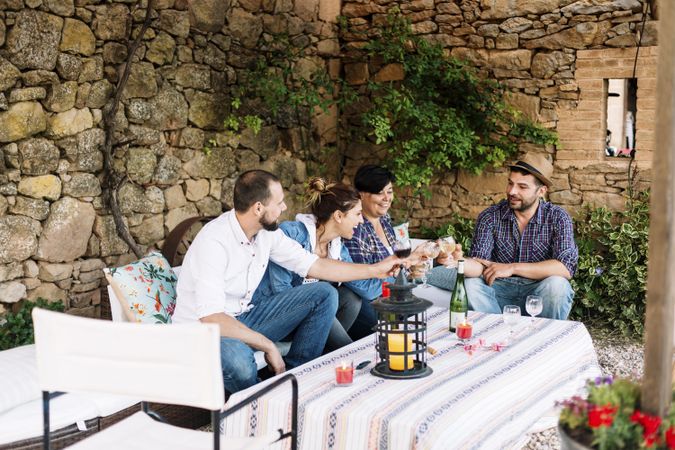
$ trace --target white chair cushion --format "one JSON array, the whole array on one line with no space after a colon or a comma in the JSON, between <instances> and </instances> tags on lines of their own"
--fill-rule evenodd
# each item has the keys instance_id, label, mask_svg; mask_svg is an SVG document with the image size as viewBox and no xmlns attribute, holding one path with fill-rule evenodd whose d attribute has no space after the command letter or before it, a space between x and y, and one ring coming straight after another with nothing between
<instances>
[{"instance_id":1,"label":"white chair cushion","mask_svg":"<svg viewBox=\"0 0 675 450\"><path fill-rule=\"evenodd\" d=\"M37 370L35 360L35 345L27 345L3 351L0 351L0 378L3 387L0 390L0 414L7 411L36 399L41 399L41 392L37 380Z\"/></svg>"},{"instance_id":2,"label":"white chair cushion","mask_svg":"<svg viewBox=\"0 0 675 450\"><path fill-rule=\"evenodd\" d=\"M421 286L417 286L412 290L412 294L419 298L431 301L435 306L447 309L449 309L449 305L452 294L452 292L433 286L429 285L426 288Z\"/></svg>"},{"instance_id":3,"label":"white chair cushion","mask_svg":"<svg viewBox=\"0 0 675 450\"><path fill-rule=\"evenodd\" d=\"M154 420L142 412L138 412L124 420L68 448L76 450L84 450L88 449L97 450L106 449L153 450L213 449L213 433L182 428L158 422ZM279 431L253 438L229 438L221 436L221 448L229 450L250 449L264 449L280 437Z\"/></svg>"},{"instance_id":4,"label":"white chair cushion","mask_svg":"<svg viewBox=\"0 0 675 450\"><path fill-rule=\"evenodd\" d=\"M41 398L30 401L0 415L0 445L35 437L41 436L43 431L42 399ZM50 400L50 429L54 431L74 424L98 417L98 411L94 403L85 399L81 395L73 394L66 394Z\"/></svg>"}]
</instances>

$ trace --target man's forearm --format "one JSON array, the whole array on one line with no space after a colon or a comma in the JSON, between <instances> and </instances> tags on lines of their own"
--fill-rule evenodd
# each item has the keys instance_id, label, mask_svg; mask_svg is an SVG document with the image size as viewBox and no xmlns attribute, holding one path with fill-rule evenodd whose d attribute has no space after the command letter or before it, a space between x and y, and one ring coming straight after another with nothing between
<instances>
[{"instance_id":1,"label":"man's forearm","mask_svg":"<svg viewBox=\"0 0 675 450\"><path fill-rule=\"evenodd\" d=\"M270 346L275 346L273 342L263 335L249 328L231 316L224 313L217 313L201 318L200 321L206 323L215 323L219 325L221 336L225 337L238 339L256 350L267 352Z\"/></svg>"},{"instance_id":2,"label":"man's forearm","mask_svg":"<svg viewBox=\"0 0 675 450\"><path fill-rule=\"evenodd\" d=\"M513 263L513 275L535 280L540 280L552 276L561 276L569 280L571 279L571 274L563 263L554 259L533 263Z\"/></svg>"},{"instance_id":3,"label":"man's forearm","mask_svg":"<svg viewBox=\"0 0 675 450\"><path fill-rule=\"evenodd\" d=\"M465 258L464 271L465 277L472 278L479 277L482 275L484 267L481 263L476 260L472 258Z\"/></svg>"},{"instance_id":4,"label":"man's forearm","mask_svg":"<svg viewBox=\"0 0 675 450\"><path fill-rule=\"evenodd\" d=\"M318 258L308 272L308 276L321 280L326 280L336 282L342 282L366 279L378 277L372 265L364 264L345 263L341 261L324 258Z\"/></svg>"}]
</instances>

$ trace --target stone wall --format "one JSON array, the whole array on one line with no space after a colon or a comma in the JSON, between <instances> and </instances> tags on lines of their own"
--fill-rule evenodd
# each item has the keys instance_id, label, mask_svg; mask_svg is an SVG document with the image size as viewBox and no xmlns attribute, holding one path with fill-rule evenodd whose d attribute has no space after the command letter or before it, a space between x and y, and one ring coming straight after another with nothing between
<instances>
[{"instance_id":1,"label":"stone wall","mask_svg":"<svg viewBox=\"0 0 675 450\"><path fill-rule=\"evenodd\" d=\"M606 78L631 78L643 15L643 2L638 0L471 0L436 1L430 0L360 2L345 0L341 12L348 20L351 31L341 35L345 52L343 60L345 79L364 96L368 95L366 84L369 80L397 80L402 74L376 60L364 60L361 50L364 35L372 35L374 28L384 23L387 12L396 5L412 22L413 30L427 39L442 45L450 55L468 61L484 76L498 80L510 90L510 102L534 120L558 132L561 144L557 149L523 145L521 151L547 152L555 166L554 184L549 198L574 212L584 205L607 205L614 208L622 208L628 184L628 158L613 158L604 156ZM431 187L432 198L417 203L411 214L413 227L439 225L448 221L453 212L474 218L482 209L503 197L508 173L501 168L478 176L454 172L442 174ZM650 15L646 20L638 62L637 162L640 169L637 189L643 189L649 184L655 108L656 35L657 23ZM347 156L346 173L349 178L361 163L384 159L385 153L374 145L353 142L343 147ZM352 126L355 122L344 116L341 121Z\"/></svg>"},{"instance_id":2,"label":"stone wall","mask_svg":"<svg viewBox=\"0 0 675 450\"><path fill-rule=\"evenodd\" d=\"M104 130L101 119L126 61L130 36L136 36L145 15L145 2L127 0L0 0L0 314L19 305L22 299L62 300L72 314L96 316L100 297L98 288L105 283L101 269L136 259L117 234L102 192ZM238 172L261 166L280 175L293 211L306 174L304 161L299 157L303 133L309 135L313 146L335 143L335 115L319 115L311 130L290 119L279 125L269 120L258 135L246 131L237 137L223 133L222 119L229 113L230 93L262 44L273 40L272 35L283 33L303 52L295 67L297 77L308 76L310 69L323 67L337 75L339 68L336 19L339 13L339 2L319 0L157 0L152 22L136 55L118 115L114 165L129 178L119 191L120 206L132 235L142 247L160 246L167 233L183 219L197 215L215 215L232 202L232 186Z\"/></svg>"}]
</instances>

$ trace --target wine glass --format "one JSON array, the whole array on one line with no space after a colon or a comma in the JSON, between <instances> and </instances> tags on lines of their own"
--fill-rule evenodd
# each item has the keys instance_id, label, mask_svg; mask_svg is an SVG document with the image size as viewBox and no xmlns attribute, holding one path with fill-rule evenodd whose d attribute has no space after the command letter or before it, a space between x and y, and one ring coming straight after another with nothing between
<instances>
[{"instance_id":1,"label":"wine glass","mask_svg":"<svg viewBox=\"0 0 675 450\"><path fill-rule=\"evenodd\" d=\"M505 305L503 309L503 318L504 322L509 328L509 336L508 341L510 344L513 338L514 329L518 324L520 320L521 316L521 310L519 306L515 305Z\"/></svg>"},{"instance_id":2,"label":"wine glass","mask_svg":"<svg viewBox=\"0 0 675 450\"><path fill-rule=\"evenodd\" d=\"M538 315L543 311L543 299L539 296L533 295L529 295L526 299L526 311L532 318L530 322L530 327L534 327L534 318Z\"/></svg>"},{"instance_id":3,"label":"wine glass","mask_svg":"<svg viewBox=\"0 0 675 450\"><path fill-rule=\"evenodd\" d=\"M433 267L433 259L428 259L426 260L421 262L421 266L420 275L419 279L422 281L421 288L425 288L429 287L428 282L428 273Z\"/></svg>"},{"instance_id":4,"label":"wine glass","mask_svg":"<svg viewBox=\"0 0 675 450\"><path fill-rule=\"evenodd\" d=\"M450 257L450 261L444 265L449 268L454 267L457 265L456 261L452 258L452 254L456 248L456 242L453 237L448 235L449 236L444 236L438 239L438 243L440 248L439 254L443 254Z\"/></svg>"},{"instance_id":5,"label":"wine glass","mask_svg":"<svg viewBox=\"0 0 675 450\"><path fill-rule=\"evenodd\" d=\"M397 257L402 259L406 258L411 255L412 249L411 240L405 238L401 238L394 243L392 247L394 253ZM400 269L402 274L405 274L404 265L400 263Z\"/></svg>"}]
</instances>

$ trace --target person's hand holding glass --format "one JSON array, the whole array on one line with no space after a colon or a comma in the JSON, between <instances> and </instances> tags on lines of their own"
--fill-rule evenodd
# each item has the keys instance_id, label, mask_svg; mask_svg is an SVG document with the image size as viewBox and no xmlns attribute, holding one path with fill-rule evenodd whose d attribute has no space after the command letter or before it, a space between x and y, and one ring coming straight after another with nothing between
<instances>
[{"instance_id":1,"label":"person's hand holding glass","mask_svg":"<svg viewBox=\"0 0 675 450\"><path fill-rule=\"evenodd\" d=\"M511 345L513 338L514 330L518 325L520 321L521 317L521 310L519 306L515 305L505 305L503 309L503 318L504 322L509 328L508 344Z\"/></svg>"},{"instance_id":2,"label":"person's hand holding glass","mask_svg":"<svg viewBox=\"0 0 675 450\"><path fill-rule=\"evenodd\" d=\"M448 268L452 268L457 267L457 261L463 257L461 245L456 243L455 239L451 236L445 236L438 239L437 241L440 247L440 252L438 256L438 263Z\"/></svg>"},{"instance_id":3,"label":"person's hand holding glass","mask_svg":"<svg viewBox=\"0 0 675 450\"><path fill-rule=\"evenodd\" d=\"M427 273L433 266L433 260L440 254L440 245L434 241L428 241L417 247L413 253L419 257L419 261L411 267L411 278L414 280L421 280L422 284L422 287L428 287L427 280Z\"/></svg>"}]
</instances>

